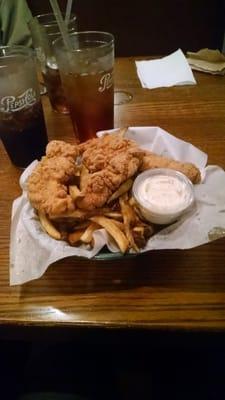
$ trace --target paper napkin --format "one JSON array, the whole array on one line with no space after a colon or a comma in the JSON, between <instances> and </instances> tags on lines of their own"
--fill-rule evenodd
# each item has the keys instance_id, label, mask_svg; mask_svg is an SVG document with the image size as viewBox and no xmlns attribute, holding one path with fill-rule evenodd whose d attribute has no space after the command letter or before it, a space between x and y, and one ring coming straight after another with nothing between
<instances>
[{"instance_id":1,"label":"paper napkin","mask_svg":"<svg viewBox=\"0 0 225 400\"><path fill-rule=\"evenodd\" d=\"M179 49L168 56L164 57L160 59L152 60L136 61L137 73L142 85L142 87L151 89L161 87L169 87L177 85L191 85L196 84L196 82L191 69L182 51Z\"/></svg>"},{"instance_id":2,"label":"paper napkin","mask_svg":"<svg viewBox=\"0 0 225 400\"><path fill-rule=\"evenodd\" d=\"M202 49L197 52L187 52L188 59L187 57L187 59L192 69L204 72L213 74L224 75L225 73L225 55L224 55L218 50L213 50L206 48Z\"/></svg>"}]
</instances>

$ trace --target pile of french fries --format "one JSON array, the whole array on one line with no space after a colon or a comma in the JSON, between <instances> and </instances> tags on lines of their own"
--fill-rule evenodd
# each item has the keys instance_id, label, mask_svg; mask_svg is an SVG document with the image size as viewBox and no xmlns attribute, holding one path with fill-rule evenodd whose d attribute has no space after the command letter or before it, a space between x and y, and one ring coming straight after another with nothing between
<instances>
[{"instance_id":1,"label":"pile of french fries","mask_svg":"<svg viewBox=\"0 0 225 400\"><path fill-rule=\"evenodd\" d=\"M121 253L125 253L131 249L135 252L139 252L141 248L145 247L147 240L155 233L155 226L146 222L143 218L136 204L131 191L133 183L133 179L128 179L111 195L104 207L89 211L81 209L77 207L74 211L69 213L55 216L48 216L42 212L38 212L39 220L44 231L53 238L57 240L66 240L70 245L75 246L87 245L93 247L94 245L94 232L99 229L104 228L108 234L115 242L120 249ZM89 172L83 164L78 174L78 184L69 186L68 190L75 203L82 195L82 191Z\"/></svg>"}]
</instances>

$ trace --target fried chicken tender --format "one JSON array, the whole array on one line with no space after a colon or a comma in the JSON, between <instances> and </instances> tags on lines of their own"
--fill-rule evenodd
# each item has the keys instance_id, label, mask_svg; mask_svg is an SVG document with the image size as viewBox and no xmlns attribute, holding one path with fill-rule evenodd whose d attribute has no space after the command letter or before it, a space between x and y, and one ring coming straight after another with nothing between
<instances>
[{"instance_id":1,"label":"fried chicken tender","mask_svg":"<svg viewBox=\"0 0 225 400\"><path fill-rule=\"evenodd\" d=\"M120 185L129 178L136 174L141 163L141 152L137 151L138 152L132 151L123 152L116 154L108 160L108 165L102 170L96 172L92 174L87 178L86 185L82 192L83 197L77 200L77 204L81 209L91 210L97 207L102 207L107 201L114 191L119 188Z\"/></svg>"},{"instance_id":2,"label":"fried chicken tender","mask_svg":"<svg viewBox=\"0 0 225 400\"><path fill-rule=\"evenodd\" d=\"M107 167L109 163L116 155L134 152L141 154L142 150L138 148L137 143L131 140L124 138L123 135L124 131L122 129L122 133L106 134L103 137L99 138L92 139L78 146L81 154L82 154L82 160L83 164L87 167L90 173L96 172L102 170Z\"/></svg>"},{"instance_id":3,"label":"fried chicken tender","mask_svg":"<svg viewBox=\"0 0 225 400\"><path fill-rule=\"evenodd\" d=\"M67 184L75 176L77 169L76 158L79 153L77 146L71 145L62 141L52 141L47 145L46 152L46 157L43 157L34 170L28 180L28 196L31 203L36 210L43 212L49 215L58 215L75 209L75 205L73 200L69 194Z\"/></svg>"},{"instance_id":4,"label":"fried chicken tender","mask_svg":"<svg viewBox=\"0 0 225 400\"><path fill-rule=\"evenodd\" d=\"M149 152L145 152L140 170L143 171L148 169L159 168L168 168L176 170L183 173L185 175L191 180L191 182L195 184L200 182L201 178L201 175L199 170L194 164L190 163L183 163L179 161L172 160L172 159L162 156Z\"/></svg>"},{"instance_id":5,"label":"fried chicken tender","mask_svg":"<svg viewBox=\"0 0 225 400\"><path fill-rule=\"evenodd\" d=\"M90 174L86 181L86 184L82 191L83 197L77 201L78 207L85 209L90 210L104 205L115 190L127 179L135 175L141 165L143 152L134 141L123 138L121 135L113 134L106 134L101 138L91 140L79 146L80 153L82 153L82 161L85 166L89 170Z\"/></svg>"},{"instance_id":6,"label":"fried chicken tender","mask_svg":"<svg viewBox=\"0 0 225 400\"><path fill-rule=\"evenodd\" d=\"M49 142L46 148L46 155L48 158L60 156L67 157L72 157L74 160L79 154L79 150L77 145L73 145L60 140L53 140Z\"/></svg>"}]
</instances>

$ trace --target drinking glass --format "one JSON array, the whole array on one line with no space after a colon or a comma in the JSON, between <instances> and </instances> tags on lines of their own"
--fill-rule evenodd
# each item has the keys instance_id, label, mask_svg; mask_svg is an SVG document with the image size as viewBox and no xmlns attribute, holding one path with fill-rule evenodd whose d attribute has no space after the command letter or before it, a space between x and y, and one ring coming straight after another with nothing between
<instances>
[{"instance_id":1,"label":"drinking glass","mask_svg":"<svg viewBox=\"0 0 225 400\"><path fill-rule=\"evenodd\" d=\"M52 42L56 39L61 36L57 22L53 13L49 14L42 14L37 16L28 24L31 32L34 47L36 51L37 57L48 93L49 98L52 108L59 113L68 114L69 112L66 100L62 86L57 63L54 54L52 46ZM70 33L77 31L77 18L75 15L71 15L67 28Z\"/></svg>"},{"instance_id":2,"label":"drinking glass","mask_svg":"<svg viewBox=\"0 0 225 400\"><path fill-rule=\"evenodd\" d=\"M16 166L25 167L35 159L39 159L44 155L47 142L47 136L42 106L40 98L40 93L35 62L34 52L29 48L22 46L0 47L0 137L11 160Z\"/></svg>"},{"instance_id":3,"label":"drinking glass","mask_svg":"<svg viewBox=\"0 0 225 400\"><path fill-rule=\"evenodd\" d=\"M66 48L62 38L58 38L53 44L54 49L64 89L69 107L75 134L81 142L96 136L97 131L113 128L114 110L114 83L113 78L114 56L114 40L113 35L107 32L91 31L85 31L83 32L77 32L69 35L71 45L71 49Z\"/></svg>"}]
</instances>

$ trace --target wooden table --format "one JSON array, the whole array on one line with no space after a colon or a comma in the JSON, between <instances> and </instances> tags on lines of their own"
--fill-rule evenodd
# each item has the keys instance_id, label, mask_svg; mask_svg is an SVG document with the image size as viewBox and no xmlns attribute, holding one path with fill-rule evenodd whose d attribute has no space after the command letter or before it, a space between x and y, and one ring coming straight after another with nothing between
<instances>
[{"instance_id":1,"label":"wooden table","mask_svg":"<svg viewBox=\"0 0 225 400\"><path fill-rule=\"evenodd\" d=\"M152 330L198 331L204 330L208 332L225 330L225 238L192 250L182 251L155 251L132 258L125 257L118 261L100 261L71 258L65 259L52 265L42 278L19 287L9 287L9 258L10 218L12 201L20 194L18 179L22 171L11 165L1 144L0 151L0 177L1 181L0 206L0 331L6 327L16 335L18 327L32 327L36 329L94 327L115 328L130 327L135 328L140 327ZM116 88L130 92L134 99L128 104L116 106L115 113L115 126L158 126L182 139L189 141L209 154L209 164L217 164L225 168L225 77L213 76L201 73L194 73L198 84L194 86L181 86L151 90L142 89L136 75L134 58L121 58L116 61ZM55 138L73 141L73 132L69 117L55 114L50 108L47 97L43 97L44 110L50 139Z\"/></svg>"}]
</instances>

